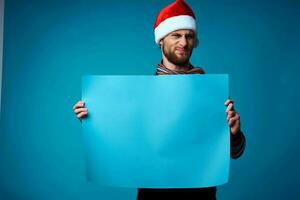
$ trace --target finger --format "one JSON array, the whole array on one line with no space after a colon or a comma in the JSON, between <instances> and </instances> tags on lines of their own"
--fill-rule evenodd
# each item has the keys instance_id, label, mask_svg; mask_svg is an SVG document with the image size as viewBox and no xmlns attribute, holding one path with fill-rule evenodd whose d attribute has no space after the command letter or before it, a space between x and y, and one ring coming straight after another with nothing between
<instances>
[{"instance_id":1,"label":"finger","mask_svg":"<svg viewBox=\"0 0 300 200\"><path fill-rule=\"evenodd\" d=\"M227 99L224 104L226 106L230 105L228 104L235 102L231 99Z\"/></svg>"},{"instance_id":2,"label":"finger","mask_svg":"<svg viewBox=\"0 0 300 200\"><path fill-rule=\"evenodd\" d=\"M230 118L228 122L229 126L233 126L234 124L240 120L240 118L237 114L235 117Z\"/></svg>"},{"instance_id":3,"label":"finger","mask_svg":"<svg viewBox=\"0 0 300 200\"><path fill-rule=\"evenodd\" d=\"M230 120L234 120L235 121L240 119L239 115L236 113L235 116L231 117Z\"/></svg>"},{"instance_id":4,"label":"finger","mask_svg":"<svg viewBox=\"0 0 300 200\"><path fill-rule=\"evenodd\" d=\"M227 120L228 120L236 115L236 112L234 111L228 111L227 114Z\"/></svg>"},{"instance_id":5,"label":"finger","mask_svg":"<svg viewBox=\"0 0 300 200\"><path fill-rule=\"evenodd\" d=\"M228 124L231 128L235 123L235 122L233 118L230 118L228 122Z\"/></svg>"},{"instance_id":6,"label":"finger","mask_svg":"<svg viewBox=\"0 0 300 200\"><path fill-rule=\"evenodd\" d=\"M234 110L233 103L230 103L227 107L226 112L231 111L229 110Z\"/></svg>"},{"instance_id":7,"label":"finger","mask_svg":"<svg viewBox=\"0 0 300 200\"><path fill-rule=\"evenodd\" d=\"M233 118L236 120L234 121L240 120L240 116L238 114L237 112Z\"/></svg>"},{"instance_id":8,"label":"finger","mask_svg":"<svg viewBox=\"0 0 300 200\"><path fill-rule=\"evenodd\" d=\"M81 112L87 112L87 108L78 108L73 111L77 114L79 114Z\"/></svg>"},{"instance_id":9,"label":"finger","mask_svg":"<svg viewBox=\"0 0 300 200\"><path fill-rule=\"evenodd\" d=\"M83 101L79 101L74 105L73 110L75 110L77 108L85 107L84 106L85 103Z\"/></svg>"},{"instance_id":10,"label":"finger","mask_svg":"<svg viewBox=\"0 0 300 200\"><path fill-rule=\"evenodd\" d=\"M80 119L86 116L87 114L87 112L82 112L78 114L77 117L78 118Z\"/></svg>"},{"instance_id":11,"label":"finger","mask_svg":"<svg viewBox=\"0 0 300 200\"><path fill-rule=\"evenodd\" d=\"M230 127L232 127L241 122L239 121L241 120L235 120L233 119L228 123Z\"/></svg>"},{"instance_id":12,"label":"finger","mask_svg":"<svg viewBox=\"0 0 300 200\"><path fill-rule=\"evenodd\" d=\"M73 110L77 109L78 108L82 107L82 103L81 105L79 102L77 103L73 106Z\"/></svg>"}]
</instances>

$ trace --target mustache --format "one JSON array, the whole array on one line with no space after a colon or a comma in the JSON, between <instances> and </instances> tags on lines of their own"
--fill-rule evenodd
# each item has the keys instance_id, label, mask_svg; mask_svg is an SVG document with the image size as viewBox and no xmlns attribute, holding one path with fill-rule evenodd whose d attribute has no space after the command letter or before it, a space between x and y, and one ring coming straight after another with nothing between
<instances>
[{"instance_id":1,"label":"mustache","mask_svg":"<svg viewBox=\"0 0 300 200\"><path fill-rule=\"evenodd\" d=\"M175 47L175 50L181 50L190 51L192 49L190 48L186 46L187 47Z\"/></svg>"},{"instance_id":2,"label":"mustache","mask_svg":"<svg viewBox=\"0 0 300 200\"><path fill-rule=\"evenodd\" d=\"M192 52L190 51L192 50L186 47L175 47L174 53L177 49L177 51L180 51L186 53Z\"/></svg>"}]
</instances>

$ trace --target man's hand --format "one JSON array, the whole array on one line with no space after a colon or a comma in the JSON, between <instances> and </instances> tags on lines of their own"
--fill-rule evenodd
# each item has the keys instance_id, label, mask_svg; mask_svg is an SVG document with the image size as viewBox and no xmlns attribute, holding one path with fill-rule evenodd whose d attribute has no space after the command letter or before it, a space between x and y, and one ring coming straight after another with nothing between
<instances>
[{"instance_id":1,"label":"man's hand","mask_svg":"<svg viewBox=\"0 0 300 200\"><path fill-rule=\"evenodd\" d=\"M235 135L236 133L240 132L240 118L238 113L234 111L233 100L229 99L225 101L225 106L227 106L226 112L228 125L229 125L231 134Z\"/></svg>"},{"instance_id":2,"label":"man's hand","mask_svg":"<svg viewBox=\"0 0 300 200\"><path fill-rule=\"evenodd\" d=\"M88 112L86 108L84 106L85 103L84 102L80 100L80 101L77 102L73 107L74 112L79 120L81 121L82 119L83 118L87 116Z\"/></svg>"}]
</instances>

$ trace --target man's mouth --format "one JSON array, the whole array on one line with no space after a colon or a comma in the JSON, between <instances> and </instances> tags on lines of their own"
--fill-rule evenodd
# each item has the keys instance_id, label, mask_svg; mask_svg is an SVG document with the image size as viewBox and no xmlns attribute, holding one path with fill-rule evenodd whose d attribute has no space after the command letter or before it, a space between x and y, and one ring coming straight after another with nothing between
<instances>
[{"instance_id":1,"label":"man's mouth","mask_svg":"<svg viewBox=\"0 0 300 200\"><path fill-rule=\"evenodd\" d=\"M186 49L182 48L176 48L175 51L176 51L180 54L187 54L188 51Z\"/></svg>"}]
</instances>

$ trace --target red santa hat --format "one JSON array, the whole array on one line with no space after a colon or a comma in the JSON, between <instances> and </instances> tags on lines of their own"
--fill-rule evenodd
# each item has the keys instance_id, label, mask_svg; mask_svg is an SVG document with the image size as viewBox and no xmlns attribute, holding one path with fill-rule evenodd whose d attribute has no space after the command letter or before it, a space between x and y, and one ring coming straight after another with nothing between
<instances>
[{"instance_id":1,"label":"red santa hat","mask_svg":"<svg viewBox=\"0 0 300 200\"><path fill-rule=\"evenodd\" d=\"M177 0L161 10L156 19L154 26L155 42L158 44L160 40L170 33L177 30L184 29L190 29L196 32L196 18L191 8L182 0Z\"/></svg>"}]
</instances>

